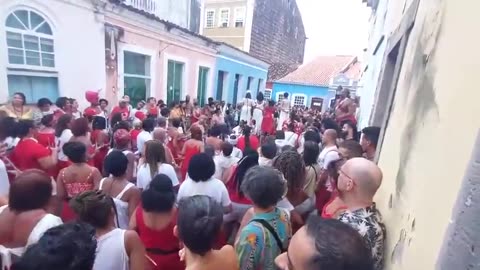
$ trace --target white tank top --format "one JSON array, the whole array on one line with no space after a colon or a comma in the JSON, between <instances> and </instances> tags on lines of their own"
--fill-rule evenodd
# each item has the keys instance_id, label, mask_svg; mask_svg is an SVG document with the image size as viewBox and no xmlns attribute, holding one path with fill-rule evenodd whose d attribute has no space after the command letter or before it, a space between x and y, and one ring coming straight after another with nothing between
<instances>
[{"instance_id":1,"label":"white tank top","mask_svg":"<svg viewBox=\"0 0 480 270\"><path fill-rule=\"evenodd\" d=\"M121 199L125 193L127 191L132 187L135 185L131 183L128 183L124 188L117 196L113 198L116 208L118 224L116 224L119 228L124 229L128 229L129 222L128 207L129 207L128 202L126 202L122 200ZM103 178L100 182L99 189L103 191L103 186L104 180L107 178Z\"/></svg>"},{"instance_id":2,"label":"white tank top","mask_svg":"<svg viewBox=\"0 0 480 270\"><path fill-rule=\"evenodd\" d=\"M135 160L133 168L133 177L135 178L137 174L137 161ZM133 152L129 150L123 150L122 152L125 156L129 156L127 155L131 153L133 154ZM107 155L111 153L111 152L115 150L115 151L119 151L120 150L113 149L109 149L109 152L108 150ZM126 179L131 181L133 179Z\"/></svg>"},{"instance_id":3,"label":"white tank top","mask_svg":"<svg viewBox=\"0 0 480 270\"><path fill-rule=\"evenodd\" d=\"M120 229L117 228L104 235L100 236L97 240L97 252L93 268L93 270L105 270L109 269L114 270L129 270L129 259L126 251L125 244L125 236L126 230Z\"/></svg>"}]
</instances>

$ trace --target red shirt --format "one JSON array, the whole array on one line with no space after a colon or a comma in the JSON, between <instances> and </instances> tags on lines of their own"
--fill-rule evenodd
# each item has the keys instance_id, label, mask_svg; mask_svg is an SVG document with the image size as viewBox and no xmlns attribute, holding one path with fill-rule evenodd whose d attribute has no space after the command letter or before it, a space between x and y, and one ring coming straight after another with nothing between
<instances>
[{"instance_id":1,"label":"red shirt","mask_svg":"<svg viewBox=\"0 0 480 270\"><path fill-rule=\"evenodd\" d=\"M256 151L259 147L260 146L259 139L254 135L250 135L249 140L250 138L249 142L250 148ZM242 136L238 139L237 146L242 152L245 150L245 138L246 137Z\"/></svg>"},{"instance_id":2,"label":"red shirt","mask_svg":"<svg viewBox=\"0 0 480 270\"><path fill-rule=\"evenodd\" d=\"M50 156L51 152L50 149L47 148L38 143L35 139L31 138L27 138L19 141L15 148L13 150L10 155L11 160L18 169L22 171L29 169L38 169L43 170L43 169L38 162L38 158L39 159Z\"/></svg>"},{"instance_id":3,"label":"red shirt","mask_svg":"<svg viewBox=\"0 0 480 270\"><path fill-rule=\"evenodd\" d=\"M121 108L120 106L115 106L112 110L110 118L112 118L114 114L121 113L122 115L122 120L126 120L128 119L130 114L129 109L128 107Z\"/></svg>"},{"instance_id":4,"label":"red shirt","mask_svg":"<svg viewBox=\"0 0 480 270\"><path fill-rule=\"evenodd\" d=\"M136 146L137 138L139 134L142 130L136 129L132 129L130 132L132 144L132 146Z\"/></svg>"}]
</instances>

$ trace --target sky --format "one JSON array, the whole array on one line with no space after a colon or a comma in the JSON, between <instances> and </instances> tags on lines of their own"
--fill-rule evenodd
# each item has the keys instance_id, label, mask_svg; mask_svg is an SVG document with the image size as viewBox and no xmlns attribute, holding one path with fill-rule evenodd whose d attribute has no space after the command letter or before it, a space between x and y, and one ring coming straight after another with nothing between
<instances>
[{"instance_id":1,"label":"sky","mask_svg":"<svg viewBox=\"0 0 480 270\"><path fill-rule=\"evenodd\" d=\"M304 62L306 63L320 55L354 55L361 56L364 48L368 46L368 21L370 14L370 10L362 0L297 0L297 1L303 20L307 37L305 56Z\"/></svg>"}]
</instances>

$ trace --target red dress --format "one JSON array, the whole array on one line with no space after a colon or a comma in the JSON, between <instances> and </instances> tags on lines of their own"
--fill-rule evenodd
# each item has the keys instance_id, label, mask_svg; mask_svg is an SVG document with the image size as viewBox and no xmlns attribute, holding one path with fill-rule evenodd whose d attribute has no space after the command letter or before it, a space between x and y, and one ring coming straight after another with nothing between
<instances>
[{"instance_id":1,"label":"red dress","mask_svg":"<svg viewBox=\"0 0 480 270\"><path fill-rule=\"evenodd\" d=\"M181 262L178 253L180 249L179 239L173 235L173 230L176 224L176 216L174 216L170 224L162 230L155 230L147 227L144 221L143 210L140 205L137 209L135 217L139 236L145 246L148 255L156 265L153 269L158 270L162 269L177 270L181 270L185 269L185 264Z\"/></svg>"},{"instance_id":2,"label":"red dress","mask_svg":"<svg viewBox=\"0 0 480 270\"><path fill-rule=\"evenodd\" d=\"M43 170L38 161L38 159L44 158L50 156L51 150L45 147L39 143L36 139L32 138L25 138L20 140L10 154L10 159L15 166L21 171L29 169L38 169Z\"/></svg>"},{"instance_id":3,"label":"red dress","mask_svg":"<svg viewBox=\"0 0 480 270\"><path fill-rule=\"evenodd\" d=\"M275 112L275 108L273 107L268 106L264 109L264 113L261 127L262 133L265 133L271 135L275 134L274 116L273 118L273 116Z\"/></svg>"},{"instance_id":4,"label":"red dress","mask_svg":"<svg viewBox=\"0 0 480 270\"><path fill-rule=\"evenodd\" d=\"M190 160L193 156L200 153L200 149L198 146L194 145L195 146L186 145L185 150L184 157L183 161L181 165L181 173L182 179L179 180L182 182L186 179L186 177Z\"/></svg>"},{"instance_id":5,"label":"red dress","mask_svg":"<svg viewBox=\"0 0 480 270\"><path fill-rule=\"evenodd\" d=\"M90 173L87 177L86 181L69 181L67 184L65 181L65 171L69 169L67 168L62 171L60 176L66 191L67 195L67 199L63 203L63 207L61 213L61 217L64 223L75 220L76 219L76 215L73 210L69 207L68 201L72 198L83 192L95 189L94 188L93 177L94 168L92 168ZM78 179L73 179L76 180Z\"/></svg>"},{"instance_id":6,"label":"red dress","mask_svg":"<svg viewBox=\"0 0 480 270\"><path fill-rule=\"evenodd\" d=\"M249 142L250 148L256 151L260 146L260 143L258 137L254 135L250 135L249 140L250 138ZM237 146L242 152L245 150L245 138L246 137L242 136L238 139Z\"/></svg>"}]
</instances>

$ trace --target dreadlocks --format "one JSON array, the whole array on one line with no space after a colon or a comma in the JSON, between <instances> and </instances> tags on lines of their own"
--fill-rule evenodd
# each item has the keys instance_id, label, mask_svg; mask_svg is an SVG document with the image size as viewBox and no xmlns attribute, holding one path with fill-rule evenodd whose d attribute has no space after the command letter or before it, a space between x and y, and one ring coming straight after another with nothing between
<instances>
[{"instance_id":1,"label":"dreadlocks","mask_svg":"<svg viewBox=\"0 0 480 270\"><path fill-rule=\"evenodd\" d=\"M288 186L289 190L295 190L302 189L304 184L305 176L305 165L303 160L300 154L295 151L287 151L282 153L273 161L273 167L280 171L284 176L287 181Z\"/></svg>"},{"instance_id":2,"label":"dreadlocks","mask_svg":"<svg viewBox=\"0 0 480 270\"><path fill-rule=\"evenodd\" d=\"M112 208L115 210L115 206L112 198L105 194L101 191L85 191L75 197L69 202L70 206L78 216L80 221L85 222L91 225L96 228L104 228L108 226L109 220L111 218Z\"/></svg>"}]
</instances>

